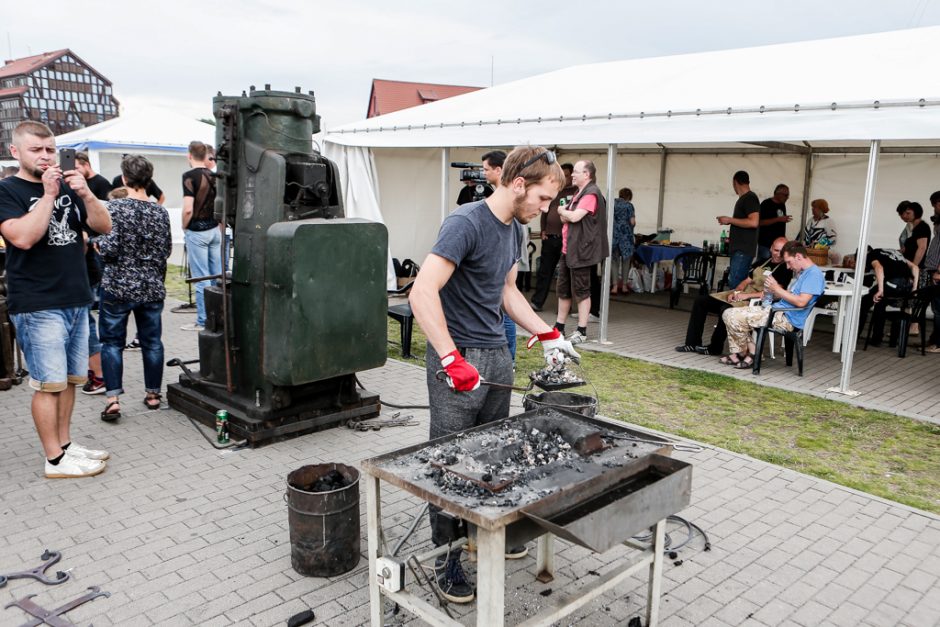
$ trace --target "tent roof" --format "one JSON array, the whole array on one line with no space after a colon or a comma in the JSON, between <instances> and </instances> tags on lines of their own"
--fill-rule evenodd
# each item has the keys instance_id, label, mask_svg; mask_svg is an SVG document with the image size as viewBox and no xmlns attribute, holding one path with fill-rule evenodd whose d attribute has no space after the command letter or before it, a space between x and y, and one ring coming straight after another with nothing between
<instances>
[{"instance_id":1,"label":"tent roof","mask_svg":"<svg viewBox=\"0 0 940 627\"><path fill-rule=\"evenodd\" d=\"M215 139L215 127L169 110L155 107L131 108L116 118L58 136L55 141L59 147L71 147L96 150L109 149L152 150L171 152L186 152L191 141L198 140L214 146Z\"/></svg>"},{"instance_id":2,"label":"tent roof","mask_svg":"<svg viewBox=\"0 0 940 627\"><path fill-rule=\"evenodd\" d=\"M876 139L901 141L940 140L940 78L922 70L940 64L940 26L858 36L720 51L575 66L336 128L325 136L326 141L349 145L384 147L495 146L524 144L571 145L676 143L705 144L758 141L818 141L846 143Z\"/></svg>"}]
</instances>

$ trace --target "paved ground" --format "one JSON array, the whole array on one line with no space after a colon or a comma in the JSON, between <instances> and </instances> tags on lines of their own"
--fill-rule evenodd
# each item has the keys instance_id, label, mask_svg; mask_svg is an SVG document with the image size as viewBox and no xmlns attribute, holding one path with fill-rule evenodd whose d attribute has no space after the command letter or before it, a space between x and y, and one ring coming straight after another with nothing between
<instances>
[{"instance_id":1,"label":"paved ground","mask_svg":"<svg viewBox=\"0 0 940 627\"><path fill-rule=\"evenodd\" d=\"M352 462L425 440L427 412L413 411L421 426L360 434L339 428L252 450L222 453L210 448L186 419L175 411L144 412L139 356L129 353L125 417L115 425L99 421L102 397L80 397L75 411L75 440L109 449L113 456L106 473L93 479L52 481L41 478L41 454L28 415L29 392L22 386L1 394L0 471L0 573L35 566L44 548L60 549L65 557L54 569L68 569L73 580L51 588L30 580L14 580L0 590L0 604L34 593L38 604L53 608L95 584L112 593L68 614L77 625L283 625L291 614L313 607L320 625L361 625L367 621L366 563L344 576L327 579L300 577L290 567L286 508L282 501L286 473L304 464L328 461ZM664 625L755 625L928 626L940 623L940 518L726 451L710 450L682 457L694 464L693 504L682 514L707 529L714 549L703 553L701 539L679 552L682 565L666 564L663 601ZM507 581L511 625L546 601L539 592L576 588L603 571L619 552L595 555L577 547L561 545L557 581L547 586L532 581L533 556L511 564ZM427 402L421 368L391 361L383 368L361 374L362 381L388 401L407 404ZM642 611L644 583L638 578L621 591L604 596L562 624L622 625ZM386 531L391 539L400 535L420 504L398 491L385 499ZM189 316L165 314L167 356L195 356L195 337L177 329ZM0 610L0 625L17 625L27 618L18 608ZM427 545L428 530L422 523L415 537L418 546Z\"/></svg>"}]
</instances>

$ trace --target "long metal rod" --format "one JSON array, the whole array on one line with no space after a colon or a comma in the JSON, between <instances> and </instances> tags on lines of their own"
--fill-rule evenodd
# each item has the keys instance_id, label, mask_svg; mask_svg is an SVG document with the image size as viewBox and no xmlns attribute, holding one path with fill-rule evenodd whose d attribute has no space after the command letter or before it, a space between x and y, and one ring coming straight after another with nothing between
<instances>
[{"instance_id":1,"label":"long metal rod","mask_svg":"<svg viewBox=\"0 0 940 627\"><path fill-rule=\"evenodd\" d=\"M797 157L799 153L782 152L768 148L760 148L751 146L727 147L725 141L721 146L694 148L687 147L677 148L667 148L670 155L773 155L788 154ZM940 146L894 146L881 148L881 153L885 155L890 154L911 155L922 154L933 155L940 154ZM868 154L869 146L852 146L850 147L812 147L813 155L829 155ZM644 148L622 147L618 148L618 155L661 155L664 144L657 144L658 148ZM605 154L605 151L596 149L592 150L583 149L569 150L562 148L557 151L558 155L576 154L588 157Z\"/></svg>"},{"instance_id":2,"label":"long metal rod","mask_svg":"<svg viewBox=\"0 0 940 627\"><path fill-rule=\"evenodd\" d=\"M657 213L657 231L663 227L665 183L667 162L667 150L665 146L660 143L660 150L658 151L661 155L658 198Z\"/></svg>"},{"instance_id":3,"label":"long metal rod","mask_svg":"<svg viewBox=\"0 0 940 627\"><path fill-rule=\"evenodd\" d=\"M610 299L611 267L612 256L610 252L604 261L601 284L600 323L599 341L603 344L608 342L609 310ZM607 156L607 239L611 244L613 240L614 210L613 212L616 171L616 144L609 144Z\"/></svg>"},{"instance_id":4,"label":"long metal rod","mask_svg":"<svg viewBox=\"0 0 940 627\"><path fill-rule=\"evenodd\" d=\"M801 239L805 226L810 203L810 192L812 176L813 154L812 148L806 154L803 185L803 195L800 219L799 230L796 239Z\"/></svg>"},{"instance_id":5,"label":"long metal rod","mask_svg":"<svg viewBox=\"0 0 940 627\"><path fill-rule=\"evenodd\" d=\"M441 224L448 217L451 206L450 199L449 169L450 155L450 148L444 146L441 155Z\"/></svg>"},{"instance_id":6,"label":"long metal rod","mask_svg":"<svg viewBox=\"0 0 940 627\"><path fill-rule=\"evenodd\" d=\"M857 339L861 297L864 286L864 279L872 209L874 202L874 198L880 147L880 140L873 140L871 144L859 237L856 261L856 279L853 284L852 297L852 305L848 320L848 324L843 326L845 334L842 343L842 347L844 358L842 362L842 369L839 387L834 391L849 395L856 395L849 387Z\"/></svg>"},{"instance_id":7,"label":"long metal rod","mask_svg":"<svg viewBox=\"0 0 940 627\"><path fill-rule=\"evenodd\" d=\"M581 123L592 121L656 118L727 116L742 114L751 114L794 113L816 111L900 109L907 108L916 110L928 107L940 106L940 99L921 99L916 101L911 100L888 102L874 101L866 102L801 104L734 108L730 107L707 109L692 109L649 112L614 113L566 116L562 115L547 115L534 118L518 118L514 120L493 119L489 120L470 120L438 123L429 125L413 125L369 127L358 127L333 131L336 135L351 134L363 132L375 133L400 131L405 132L430 128L433 129L532 124L550 123Z\"/></svg>"},{"instance_id":8,"label":"long metal rod","mask_svg":"<svg viewBox=\"0 0 940 627\"><path fill-rule=\"evenodd\" d=\"M226 388L229 393L233 393L233 388L231 362L231 350L229 334L229 312L227 288L227 275L226 268L228 264L225 228L224 222L219 227L221 230L221 254L222 264L221 281L222 303L224 347L224 353L226 380Z\"/></svg>"}]
</instances>

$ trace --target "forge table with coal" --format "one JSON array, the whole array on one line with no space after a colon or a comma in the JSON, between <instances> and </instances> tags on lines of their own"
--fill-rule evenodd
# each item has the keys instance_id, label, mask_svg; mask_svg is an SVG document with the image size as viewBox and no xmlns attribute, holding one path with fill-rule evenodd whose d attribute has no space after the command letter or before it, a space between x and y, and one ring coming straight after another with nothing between
<instances>
[{"instance_id":1,"label":"forge table with coal","mask_svg":"<svg viewBox=\"0 0 940 627\"><path fill-rule=\"evenodd\" d=\"M542 582L552 581L554 566L553 540L555 535L599 553L624 543L636 549L629 564L606 573L578 596L557 597L551 608L522 624L548 626L648 566L649 588L646 625L657 624L665 519L690 504L691 465L669 458L670 446L665 440L632 430L619 423L552 408L544 408L363 461L367 495L372 626L382 626L382 594L434 625L460 624L407 589L407 585L390 585L382 570L397 564L396 558L382 554L379 538L381 519L380 481L387 481L466 521L476 541L478 554L477 625L498 626L504 622L504 549L538 538L536 578ZM631 536L652 528L652 546L631 541ZM420 556L428 560L447 550L445 546Z\"/></svg>"}]
</instances>

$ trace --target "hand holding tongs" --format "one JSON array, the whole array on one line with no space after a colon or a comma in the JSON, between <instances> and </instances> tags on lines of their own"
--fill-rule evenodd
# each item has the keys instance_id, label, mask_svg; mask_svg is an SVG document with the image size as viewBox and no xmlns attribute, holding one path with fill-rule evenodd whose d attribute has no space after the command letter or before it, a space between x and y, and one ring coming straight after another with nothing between
<instances>
[{"instance_id":1,"label":"hand holding tongs","mask_svg":"<svg viewBox=\"0 0 940 627\"><path fill-rule=\"evenodd\" d=\"M532 390L535 382L531 382L528 386L524 387L514 386L510 384L506 384L487 381L480 377L479 381L480 385L485 385L498 388L524 392L528 392ZM444 369L436 371L436 379L443 382L447 382L453 389L453 385Z\"/></svg>"}]
</instances>

